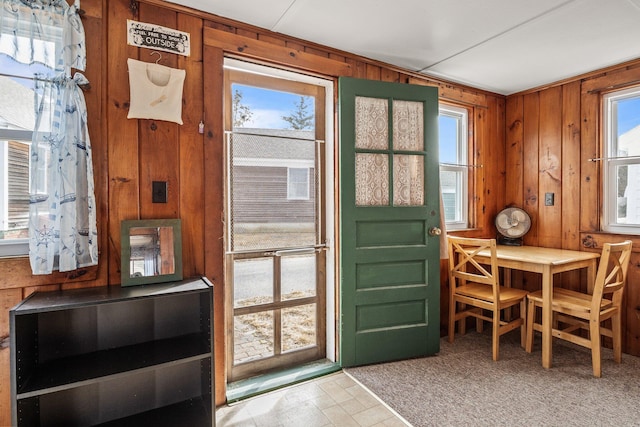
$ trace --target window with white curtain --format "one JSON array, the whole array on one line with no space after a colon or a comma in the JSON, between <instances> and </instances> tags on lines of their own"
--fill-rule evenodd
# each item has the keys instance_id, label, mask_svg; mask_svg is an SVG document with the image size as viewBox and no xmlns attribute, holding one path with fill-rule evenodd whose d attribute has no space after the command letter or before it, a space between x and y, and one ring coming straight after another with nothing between
<instances>
[{"instance_id":1,"label":"window with white curtain","mask_svg":"<svg viewBox=\"0 0 640 427\"><path fill-rule=\"evenodd\" d=\"M28 254L29 191L31 159L30 150L35 118L34 107L34 83L33 78L36 73L50 74L54 70L41 63L23 64L6 55L0 54L0 69L4 75L0 75L0 146L0 256L20 256ZM39 189L46 187L46 182L35 183ZM42 174L40 179L45 179L46 174ZM47 152L42 152L41 156L46 156ZM44 44L54 44L52 41Z\"/></svg>"},{"instance_id":2,"label":"window with white curtain","mask_svg":"<svg viewBox=\"0 0 640 427\"><path fill-rule=\"evenodd\" d=\"M466 109L446 104L439 104L439 142L440 164L440 177L445 220L447 230L468 228L468 155L468 113Z\"/></svg>"},{"instance_id":3,"label":"window with white curtain","mask_svg":"<svg viewBox=\"0 0 640 427\"><path fill-rule=\"evenodd\" d=\"M603 210L603 231L626 234L640 234L640 87L635 87L606 94L603 98L604 135L603 154L603 193L604 197Z\"/></svg>"}]
</instances>

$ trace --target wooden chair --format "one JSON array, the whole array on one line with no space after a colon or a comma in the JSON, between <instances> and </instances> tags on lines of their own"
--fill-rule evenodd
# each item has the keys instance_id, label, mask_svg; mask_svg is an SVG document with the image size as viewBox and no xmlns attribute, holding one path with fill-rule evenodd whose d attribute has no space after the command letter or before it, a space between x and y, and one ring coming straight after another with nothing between
<instances>
[{"instance_id":1,"label":"wooden chair","mask_svg":"<svg viewBox=\"0 0 640 427\"><path fill-rule=\"evenodd\" d=\"M591 349L592 357L593 373L594 377L601 377L601 335L612 337L614 359L617 363L621 363L621 305L632 246L632 242L628 240L622 243L612 244L604 244L593 288L593 295L561 288L554 288L553 293L553 323L552 336L566 340ZM528 295L527 332L526 352L531 352L533 343L533 330L541 331L541 324L535 322L536 307L542 307L542 295L541 290ZM611 319L611 328L605 327L601 323L607 319ZM579 335L582 329L588 331L589 338Z\"/></svg>"},{"instance_id":2,"label":"wooden chair","mask_svg":"<svg viewBox=\"0 0 640 427\"><path fill-rule=\"evenodd\" d=\"M500 336L517 328L521 327L521 346L525 346L525 331L526 296L528 292L524 290L501 286L499 279L499 270L496 257L496 239L479 239L448 236L450 301L449 308L449 342L453 342L456 322L459 321L459 331L464 335L466 318L471 316L476 318L476 328L478 332L482 331L484 320L492 322L492 357L495 362L499 357L499 340ZM520 317L512 320L501 320L501 310L520 304ZM487 251L491 255L489 264L481 264L476 258L480 251Z\"/></svg>"}]
</instances>

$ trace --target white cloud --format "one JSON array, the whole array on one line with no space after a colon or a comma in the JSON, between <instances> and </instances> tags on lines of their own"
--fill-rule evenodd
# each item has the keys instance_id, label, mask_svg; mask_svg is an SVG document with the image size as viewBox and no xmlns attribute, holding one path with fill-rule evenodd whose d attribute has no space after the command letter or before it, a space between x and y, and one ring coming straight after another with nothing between
<instances>
[{"instance_id":1,"label":"white cloud","mask_svg":"<svg viewBox=\"0 0 640 427\"><path fill-rule=\"evenodd\" d=\"M290 124L282 120L282 116L289 114L290 112L281 110L263 109L257 109L251 108L252 116L251 120L244 124L244 127L264 128L271 129L288 129Z\"/></svg>"}]
</instances>

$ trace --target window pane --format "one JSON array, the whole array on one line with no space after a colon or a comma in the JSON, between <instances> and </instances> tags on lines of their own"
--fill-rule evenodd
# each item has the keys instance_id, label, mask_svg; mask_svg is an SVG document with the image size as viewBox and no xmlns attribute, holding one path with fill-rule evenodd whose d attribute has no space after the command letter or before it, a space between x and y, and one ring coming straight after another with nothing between
<instances>
[{"instance_id":1,"label":"window pane","mask_svg":"<svg viewBox=\"0 0 640 427\"><path fill-rule=\"evenodd\" d=\"M618 166L616 176L617 176L616 207L616 221L618 224L635 225L640 225L640 164L628 165Z\"/></svg>"},{"instance_id":2,"label":"window pane","mask_svg":"<svg viewBox=\"0 0 640 427\"><path fill-rule=\"evenodd\" d=\"M356 173L356 206L389 206L389 176L388 155L382 154L356 153L355 165Z\"/></svg>"},{"instance_id":3,"label":"window pane","mask_svg":"<svg viewBox=\"0 0 640 427\"><path fill-rule=\"evenodd\" d=\"M289 300L316 296L316 254L305 255L285 256L281 257L281 300Z\"/></svg>"},{"instance_id":4,"label":"window pane","mask_svg":"<svg viewBox=\"0 0 640 427\"><path fill-rule=\"evenodd\" d=\"M316 304L309 304L305 305L282 309L282 351L285 352L316 345Z\"/></svg>"},{"instance_id":5,"label":"window pane","mask_svg":"<svg viewBox=\"0 0 640 427\"><path fill-rule=\"evenodd\" d=\"M309 199L309 169L305 168L288 168L288 199Z\"/></svg>"},{"instance_id":6,"label":"window pane","mask_svg":"<svg viewBox=\"0 0 640 427\"><path fill-rule=\"evenodd\" d=\"M440 175L445 217L445 222L456 222L461 220L461 213L462 209L461 205L463 195L461 193L462 182L463 176L461 172L451 171L441 171Z\"/></svg>"},{"instance_id":7,"label":"window pane","mask_svg":"<svg viewBox=\"0 0 640 427\"><path fill-rule=\"evenodd\" d=\"M640 123L640 90L636 89L623 90L606 95L604 99L605 117L605 142L604 179L605 204L604 209L604 229L611 232L634 233L640 233L640 187Z\"/></svg>"},{"instance_id":8,"label":"window pane","mask_svg":"<svg viewBox=\"0 0 640 427\"><path fill-rule=\"evenodd\" d=\"M467 110L463 108L445 105L440 105L439 128L440 170L440 177L445 218L448 227L452 229L459 229L468 227L468 183L468 171L467 160L468 142L467 138L468 118Z\"/></svg>"},{"instance_id":9,"label":"window pane","mask_svg":"<svg viewBox=\"0 0 640 427\"><path fill-rule=\"evenodd\" d=\"M234 307L242 307L265 303L273 302L273 263L272 258L263 258L261 259L243 259L234 261Z\"/></svg>"},{"instance_id":10,"label":"window pane","mask_svg":"<svg viewBox=\"0 0 640 427\"><path fill-rule=\"evenodd\" d=\"M273 311L266 311L262 312L237 316L234 317L234 364L237 364L263 358L269 357L274 355L274 316Z\"/></svg>"},{"instance_id":11,"label":"window pane","mask_svg":"<svg viewBox=\"0 0 640 427\"><path fill-rule=\"evenodd\" d=\"M393 181L394 189L394 206L420 206L424 205L424 157L419 155L395 155L393 159L394 161Z\"/></svg>"},{"instance_id":12,"label":"window pane","mask_svg":"<svg viewBox=\"0 0 640 427\"><path fill-rule=\"evenodd\" d=\"M388 147L388 129L389 125L388 114L388 103L387 99L383 99L363 97L356 97L355 102L355 148L366 149L386 150Z\"/></svg>"},{"instance_id":13,"label":"window pane","mask_svg":"<svg viewBox=\"0 0 640 427\"><path fill-rule=\"evenodd\" d=\"M424 143L423 102L393 100L393 150L424 151Z\"/></svg>"},{"instance_id":14,"label":"window pane","mask_svg":"<svg viewBox=\"0 0 640 427\"><path fill-rule=\"evenodd\" d=\"M439 117L439 138L440 162L445 163L458 164L458 154L457 150L458 142L458 119L451 116L441 114Z\"/></svg>"}]
</instances>

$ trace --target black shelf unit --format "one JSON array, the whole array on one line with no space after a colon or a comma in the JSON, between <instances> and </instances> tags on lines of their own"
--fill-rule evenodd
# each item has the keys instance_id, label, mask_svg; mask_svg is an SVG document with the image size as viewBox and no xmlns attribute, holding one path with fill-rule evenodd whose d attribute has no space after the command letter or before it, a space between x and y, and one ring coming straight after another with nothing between
<instances>
[{"instance_id":1,"label":"black shelf unit","mask_svg":"<svg viewBox=\"0 0 640 427\"><path fill-rule=\"evenodd\" d=\"M205 277L177 282L131 287L104 287L37 293L33 294L10 311L12 422L14 426L147 426L215 426L213 339L213 287Z\"/></svg>"}]
</instances>

